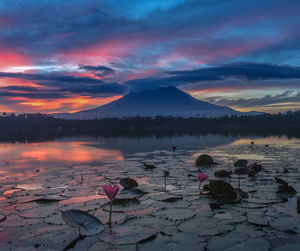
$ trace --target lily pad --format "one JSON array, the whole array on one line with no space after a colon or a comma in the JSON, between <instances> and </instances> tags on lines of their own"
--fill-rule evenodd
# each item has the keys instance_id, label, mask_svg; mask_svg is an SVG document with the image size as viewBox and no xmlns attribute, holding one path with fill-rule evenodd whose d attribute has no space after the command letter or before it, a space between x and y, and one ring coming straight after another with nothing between
<instances>
[{"instance_id":1,"label":"lily pad","mask_svg":"<svg viewBox=\"0 0 300 251\"><path fill-rule=\"evenodd\" d=\"M237 233L232 232L221 236L217 236L212 238L208 241L207 248L208 250L221 251L229 249L229 251L231 247L239 244L244 241L248 238L248 235L247 234Z\"/></svg>"},{"instance_id":2,"label":"lily pad","mask_svg":"<svg viewBox=\"0 0 300 251\"><path fill-rule=\"evenodd\" d=\"M265 214L262 212L251 212L247 214L248 218L248 222L255 225L263 226L267 226L269 221L269 217L268 219Z\"/></svg>"},{"instance_id":3,"label":"lily pad","mask_svg":"<svg viewBox=\"0 0 300 251\"><path fill-rule=\"evenodd\" d=\"M273 218L269 222L269 224L271 227L280 231L292 231L298 233L300 233L300 221L295 220L294 218L290 216L284 215L285 216Z\"/></svg>"},{"instance_id":4,"label":"lily pad","mask_svg":"<svg viewBox=\"0 0 300 251\"><path fill-rule=\"evenodd\" d=\"M241 251L239 250L248 251L254 251L252 250L259 251L267 251L269 250L271 246L269 242L266 240L262 238L249 238L241 243L232 247L230 247L230 251Z\"/></svg>"},{"instance_id":5,"label":"lily pad","mask_svg":"<svg viewBox=\"0 0 300 251\"><path fill-rule=\"evenodd\" d=\"M232 231L235 227L233 224L229 224L229 222L225 220L219 220L214 218L202 217L197 216L189 220L178 225L178 230L185 233L187 232L190 233L195 233L195 231L198 231L198 235L201 236L213 236L225 233Z\"/></svg>"},{"instance_id":6,"label":"lily pad","mask_svg":"<svg viewBox=\"0 0 300 251\"><path fill-rule=\"evenodd\" d=\"M62 213L62 217L67 224L74 227L79 228L79 231L81 235L88 236L96 234L101 232L105 229L103 225L98 219L91 215L83 211L77 210L69 210Z\"/></svg>"},{"instance_id":7,"label":"lily pad","mask_svg":"<svg viewBox=\"0 0 300 251\"><path fill-rule=\"evenodd\" d=\"M100 239L104 242L109 243L115 245L132 245L149 239L157 234L157 230L153 228L137 226L119 226L112 228L112 233L107 233L100 237Z\"/></svg>"},{"instance_id":8,"label":"lily pad","mask_svg":"<svg viewBox=\"0 0 300 251\"><path fill-rule=\"evenodd\" d=\"M157 228L168 226L172 226L176 224L174 222L169 220L156 217L152 216L145 216L143 217L134 217L127 220L123 225L128 226L126 225L135 226L142 226L151 227L155 226Z\"/></svg>"},{"instance_id":9,"label":"lily pad","mask_svg":"<svg viewBox=\"0 0 300 251\"><path fill-rule=\"evenodd\" d=\"M153 200L169 202L175 201L179 200L183 198L182 196L173 195L166 193L158 193L154 194L150 194L146 196Z\"/></svg>"},{"instance_id":10,"label":"lily pad","mask_svg":"<svg viewBox=\"0 0 300 251\"><path fill-rule=\"evenodd\" d=\"M114 245L107 243L106 243L102 241L98 241L88 248L88 251L117 251L121 250L128 251L136 251L136 249L135 245Z\"/></svg>"},{"instance_id":11,"label":"lily pad","mask_svg":"<svg viewBox=\"0 0 300 251\"><path fill-rule=\"evenodd\" d=\"M183 200L178 200L180 201L171 202L167 202L161 201L153 203L152 206L156 207L157 208L188 208L191 204L191 202Z\"/></svg>"},{"instance_id":12,"label":"lily pad","mask_svg":"<svg viewBox=\"0 0 300 251\"><path fill-rule=\"evenodd\" d=\"M141 204L139 200L135 199L131 200L119 200L115 199L113 203L112 210L112 212L123 213L124 213L141 210L145 209L149 206L146 204ZM107 203L102 206L103 211L109 212L110 210L110 203Z\"/></svg>"},{"instance_id":13,"label":"lily pad","mask_svg":"<svg viewBox=\"0 0 300 251\"><path fill-rule=\"evenodd\" d=\"M181 220L185 220L190 218L196 215L196 214L193 210L189 209L179 208L170 208L168 209L164 209L154 212L153 215L159 217L167 219L176 221Z\"/></svg>"},{"instance_id":14,"label":"lily pad","mask_svg":"<svg viewBox=\"0 0 300 251\"><path fill-rule=\"evenodd\" d=\"M188 238L183 234L180 233L173 236L158 235L155 239L146 242L140 243L137 244L137 248L138 250L147 251L159 250L174 251L191 250L195 250L199 251L204 250L206 244L202 242L201 244L201 238L191 239L193 238Z\"/></svg>"}]
</instances>

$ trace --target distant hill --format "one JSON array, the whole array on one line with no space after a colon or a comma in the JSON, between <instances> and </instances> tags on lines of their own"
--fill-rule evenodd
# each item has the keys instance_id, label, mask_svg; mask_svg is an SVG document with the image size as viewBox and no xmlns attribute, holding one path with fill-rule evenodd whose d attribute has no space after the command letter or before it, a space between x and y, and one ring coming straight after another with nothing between
<instances>
[{"instance_id":1,"label":"distant hill","mask_svg":"<svg viewBox=\"0 0 300 251\"><path fill-rule=\"evenodd\" d=\"M91 119L109 117L132 117L136 116L147 117L162 116L185 117L215 117L235 115L242 115L243 113L227 107L215 105L207 102L196 99L173 86L163 87L153 90L146 90L139 92L130 93L119 99L108 104L92 109L74 113L54 114L53 116L58 118L73 119Z\"/></svg>"}]
</instances>

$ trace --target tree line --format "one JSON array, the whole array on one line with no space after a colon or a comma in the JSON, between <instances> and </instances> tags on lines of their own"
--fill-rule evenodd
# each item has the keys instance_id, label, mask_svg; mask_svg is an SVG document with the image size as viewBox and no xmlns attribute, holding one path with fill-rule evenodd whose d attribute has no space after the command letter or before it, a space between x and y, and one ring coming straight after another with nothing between
<instances>
[{"instance_id":1,"label":"tree line","mask_svg":"<svg viewBox=\"0 0 300 251\"><path fill-rule=\"evenodd\" d=\"M300 137L300 111L290 112L274 114L264 114L252 116L225 116L217 118L204 118L193 117L189 118L177 117L166 117L162 116L150 117L109 118L105 118L90 120L72 120L56 118L50 115L44 114L21 114L17 115L13 113L0 113L0 140L7 140L15 138L20 138L28 140L51 140L58 137L81 135L92 135L106 137L131 136L138 137L152 136L155 135L159 137L189 134L205 134L209 133L235 136L258 135L268 136L275 135L284 135L292 137Z\"/></svg>"}]
</instances>

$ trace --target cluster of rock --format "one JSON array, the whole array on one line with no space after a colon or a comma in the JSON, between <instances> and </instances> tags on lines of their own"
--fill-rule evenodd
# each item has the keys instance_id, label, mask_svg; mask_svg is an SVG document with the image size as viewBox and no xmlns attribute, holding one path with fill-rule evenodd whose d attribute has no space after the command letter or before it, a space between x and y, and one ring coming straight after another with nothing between
<instances>
[{"instance_id":1,"label":"cluster of rock","mask_svg":"<svg viewBox=\"0 0 300 251\"><path fill-rule=\"evenodd\" d=\"M256 175L256 173L260 172L262 169L262 165L256 162L249 164L248 165L248 161L244 159L238 159L234 164L235 170L235 174L241 175L242 174L248 174L249 177L252 177Z\"/></svg>"},{"instance_id":2,"label":"cluster of rock","mask_svg":"<svg viewBox=\"0 0 300 251\"><path fill-rule=\"evenodd\" d=\"M215 200L227 202L230 201L234 201L238 198L244 199L248 198L248 193L240 189L240 187L234 189L228 182L221 180L210 180L208 185L204 185L204 189L208 191ZM234 171L224 169L218 170L214 173L216 177L221 178L230 177L233 173L239 175L248 175L249 177L253 177L259 172L263 170L262 165L257 162L250 163L245 159L239 159L234 162ZM275 178L275 180L279 185L277 192L277 194L283 194L291 196L296 195L297 191L285 181L279 178ZM197 158L196 162L196 166L201 167L209 167L220 164L215 162L211 156L203 154Z\"/></svg>"}]
</instances>

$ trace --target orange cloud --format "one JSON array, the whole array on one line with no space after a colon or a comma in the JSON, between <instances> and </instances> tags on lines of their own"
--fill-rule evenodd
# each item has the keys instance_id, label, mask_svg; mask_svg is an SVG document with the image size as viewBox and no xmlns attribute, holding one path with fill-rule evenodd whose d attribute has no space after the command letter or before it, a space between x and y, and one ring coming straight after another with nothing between
<instances>
[{"instance_id":1,"label":"orange cloud","mask_svg":"<svg viewBox=\"0 0 300 251\"><path fill-rule=\"evenodd\" d=\"M10 100L13 100L20 105L25 107L30 112L43 112L47 113L64 112L76 112L82 110L94 108L101 105L111 102L121 97L122 96L104 97L96 97L96 98L89 96L71 96L66 98L60 99L49 100L41 99L33 99L22 97L11 97Z\"/></svg>"}]
</instances>

